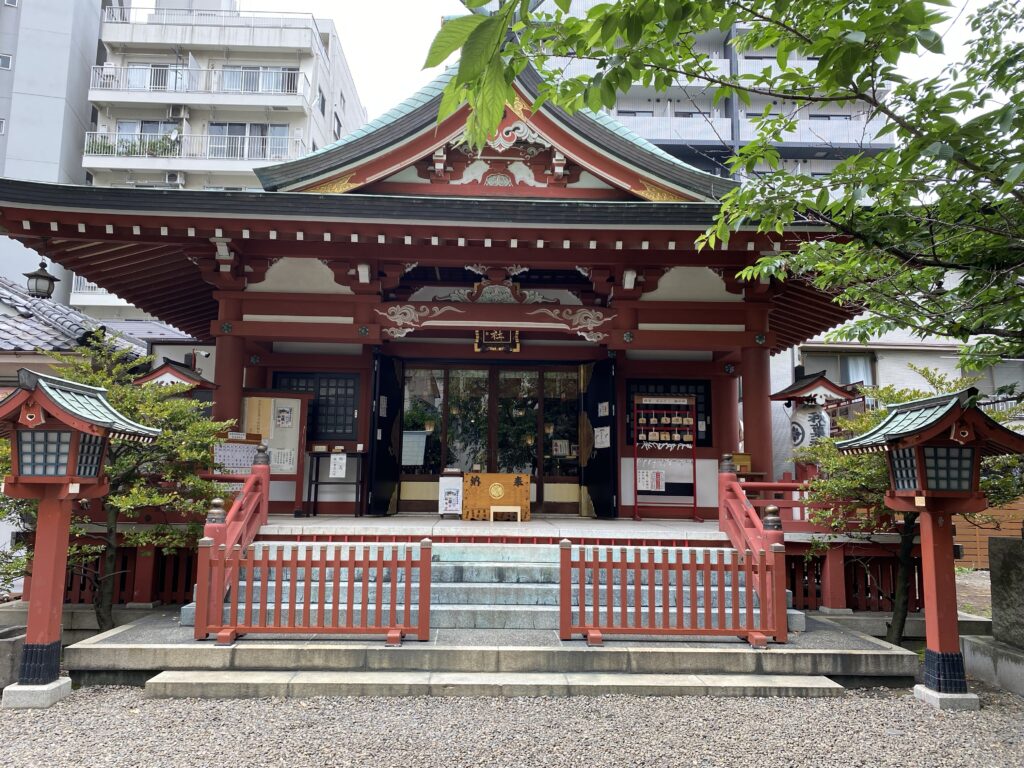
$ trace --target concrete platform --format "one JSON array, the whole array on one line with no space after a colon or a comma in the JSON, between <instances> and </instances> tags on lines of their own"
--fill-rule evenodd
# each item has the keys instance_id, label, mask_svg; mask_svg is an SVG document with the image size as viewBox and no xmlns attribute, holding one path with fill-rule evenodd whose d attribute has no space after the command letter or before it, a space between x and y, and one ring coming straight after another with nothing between
<instances>
[{"instance_id":1,"label":"concrete platform","mask_svg":"<svg viewBox=\"0 0 1024 768\"><path fill-rule=\"evenodd\" d=\"M886 637L888 624L892 621L892 612L861 612L842 614L808 611L807 615L811 617L818 616L850 630L881 638ZM960 635L992 635L992 619L959 611L958 625ZM905 626L904 640L919 640L925 638L925 618L922 612L908 614Z\"/></svg>"},{"instance_id":2,"label":"concrete platform","mask_svg":"<svg viewBox=\"0 0 1024 768\"><path fill-rule=\"evenodd\" d=\"M258 534L261 540L270 540L298 536L373 536L427 538L437 539L463 537L516 537L544 539L554 542L563 538L574 540L611 539L675 540L701 543L724 542L728 545L728 536L719 529L717 520L708 521L651 519L636 521L629 518L603 519L584 518L577 516L539 516L523 522L500 522L443 520L434 515L399 515L382 517L326 516L298 519L285 515L271 515Z\"/></svg>"},{"instance_id":3,"label":"concrete platform","mask_svg":"<svg viewBox=\"0 0 1024 768\"><path fill-rule=\"evenodd\" d=\"M186 670L163 672L147 682L144 694L149 698L231 698L341 696L453 696L488 697L547 696L557 697L620 694L651 696L746 696L833 697L842 695L844 687L822 676L803 676L736 674L731 675L575 673L495 673L423 672L231 671Z\"/></svg>"},{"instance_id":4,"label":"concrete platform","mask_svg":"<svg viewBox=\"0 0 1024 768\"><path fill-rule=\"evenodd\" d=\"M72 683L69 677L61 677L53 682L41 685L24 685L17 683L9 685L3 689L1 708L6 709L45 709L70 695L72 691Z\"/></svg>"},{"instance_id":5,"label":"concrete platform","mask_svg":"<svg viewBox=\"0 0 1024 768\"><path fill-rule=\"evenodd\" d=\"M976 678L996 687L1024 696L1024 649L1014 647L986 636L961 636L960 640L966 671L970 677Z\"/></svg>"},{"instance_id":6,"label":"concrete platform","mask_svg":"<svg viewBox=\"0 0 1024 768\"><path fill-rule=\"evenodd\" d=\"M889 683L909 687L919 667L916 654L818 619L808 621L808 631L791 635L792 643L758 651L736 638L680 640L607 637L604 647L588 648L582 638L562 642L554 631L526 630L435 630L429 642L407 641L399 648L385 648L382 638L364 639L322 635L300 640L293 637L249 636L228 647L193 640L191 628L178 626L173 615L118 628L66 649L64 662L77 684L142 684L162 672L222 671L233 672L429 673L532 674L605 673L631 675L740 675L827 676L845 685Z\"/></svg>"}]
</instances>

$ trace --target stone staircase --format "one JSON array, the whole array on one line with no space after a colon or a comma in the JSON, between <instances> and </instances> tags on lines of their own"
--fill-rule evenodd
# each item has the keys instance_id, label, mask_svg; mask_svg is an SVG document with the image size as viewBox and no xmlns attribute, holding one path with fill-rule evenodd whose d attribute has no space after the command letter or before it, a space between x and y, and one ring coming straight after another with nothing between
<instances>
[{"instance_id":1,"label":"stone staircase","mask_svg":"<svg viewBox=\"0 0 1024 768\"><path fill-rule=\"evenodd\" d=\"M433 546L430 630L448 629L487 630L557 630L559 617L559 548L554 545L514 544L440 544ZM295 589L297 606L303 605L308 591L312 624L318 621L317 607L322 591L325 605L331 605L335 586L314 568L308 574L299 566L293 575L286 569L281 582L283 615L287 619L291 592ZM727 575L720 597L715 573L711 573L709 591L697 590L697 626L705 627L705 600L710 600L711 618L707 626L716 627L720 598L727 612L733 608L732 584ZM397 590L400 602L409 588L414 606L418 603L419 585L377 583L372 568L367 575L367 604L372 612L379 589L383 594L383 606L388 604L391 590ZM240 606L252 599L255 609L262 597L259 587L243 582L238 593ZM256 543L258 557L262 549L290 551L305 546L300 542L261 541ZM363 595L362 572L357 568L351 589L357 618ZM642 607L647 608L650 594L646 588L627 590L627 610L639 599ZM803 631L804 614L790 609L788 617L790 631ZM690 574L683 572L682 611L690 611ZM194 625L194 603L182 608L181 622L185 627ZM276 573L271 568L267 603L276 603ZM573 571L572 604L578 607L580 590L577 573ZM348 589L344 569L337 587L343 591L339 601L344 605ZM606 608L607 600L603 577L597 591L599 605ZM678 607L670 600L668 619L674 623ZM661 608L662 590L654 590L655 607ZM746 610L743 590L738 591L738 608ZM617 585L623 575L617 569L610 574ZM595 586L589 583L582 585L589 599ZM620 609L619 590L615 590L613 608ZM634 573L628 570L624 575L628 584L633 585ZM639 574L642 587L647 585L647 572ZM669 584L675 585L676 574L668 573ZM695 548L698 562L706 550ZM739 574L738 586L743 586L743 573ZM415 622L418 613L414 608L411 619ZM759 609L755 602L753 612L756 617ZM703 574L697 575L701 587Z\"/></svg>"}]
</instances>

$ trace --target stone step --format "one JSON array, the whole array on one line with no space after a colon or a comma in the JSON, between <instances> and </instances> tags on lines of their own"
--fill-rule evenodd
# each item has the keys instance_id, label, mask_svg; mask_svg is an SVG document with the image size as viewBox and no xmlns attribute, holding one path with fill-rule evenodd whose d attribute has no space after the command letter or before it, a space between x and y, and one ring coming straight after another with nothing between
<instances>
[{"instance_id":1,"label":"stone step","mask_svg":"<svg viewBox=\"0 0 1024 768\"><path fill-rule=\"evenodd\" d=\"M580 673L474 673L410 671L398 672L374 671L341 672L325 671L263 671L182 670L161 672L146 683L145 696L149 698L201 698L205 699L274 697L303 698L322 696L450 696L479 697L594 696L610 694L657 696L786 697L837 697L844 693L843 687L823 676L807 675L725 674L633 674L588 672Z\"/></svg>"},{"instance_id":2,"label":"stone step","mask_svg":"<svg viewBox=\"0 0 1024 768\"><path fill-rule=\"evenodd\" d=\"M431 607L430 629L535 629L554 630L558 628L559 611L557 606L537 605L484 605L463 604L459 605L435 605ZM308 617L302 605L298 603L294 613L301 624L320 625L320 612L315 604L310 606ZM791 609L786 612L790 631L804 631L806 622L805 613ZM180 614L180 626L195 626L195 603L182 607ZM702 609L697 615L696 628L719 627L717 611L713 611L709 625ZM388 607L385 603L381 612L384 625L404 623L404 610L398 609L396 621L391 621ZM292 610L286 605L281 608L281 624L288 625ZM324 625L332 624L333 611L331 607L324 607ZM362 618L362 608L357 604L353 611L353 623L358 624ZM269 605L266 612L268 625L274 623L276 614L274 608ZM676 626L676 608L668 610L668 625ZM230 622L231 608L227 604L223 609L222 616L225 623ZM683 626L691 626L691 618L688 609L684 609ZM418 609L412 608L409 622L414 625L418 620ZM371 623L375 623L376 613L373 605L367 608ZM245 605L239 605L239 620L245 622ZM659 608L655 621L663 621L663 612ZM758 608L751 612L756 623L760 613ZM258 606L253 606L253 616L259 617ZM346 611L342 607L340 611L343 617ZM745 616L741 615L740 622L744 622ZM725 621L731 620L727 613Z\"/></svg>"},{"instance_id":3,"label":"stone step","mask_svg":"<svg viewBox=\"0 0 1024 768\"><path fill-rule=\"evenodd\" d=\"M456 604L510 605L559 605L559 585L553 584L445 583L431 585L431 602L433 606ZM339 603L345 604L350 589L347 582L337 585L314 582L295 582L296 603L302 604L308 591L311 604L318 604L323 593L324 604L332 603L336 588L339 594ZM269 606L276 603L278 592L276 583L251 585L244 581L239 587L239 602L243 604L250 600L258 605L266 597ZM654 590L653 604L659 608L667 601L670 607L675 607L678 599L685 608L691 605L694 595L686 588L681 593L671 588L667 593L659 587ZM715 608L721 603L730 609L734 602L732 590L727 588L722 596L715 588L708 593L702 588L696 592L696 605L702 609L707 602ZM652 598L650 589L625 589L625 600L627 607L634 608L638 598L642 607L650 606ZM395 585L387 583L380 586L383 603L389 603L393 585L400 604L404 604L407 586L403 583ZM286 605L291 599L292 585L286 581L281 584L281 602ZM363 587L360 582L350 585L354 604L361 604ZM597 586L598 604L603 607L608 605L608 592L603 586ZM366 591L369 604L375 603L378 590L377 584L369 583ZM612 590L612 602L615 607L622 606L623 590ZM580 586L573 584L572 589L572 605L579 606ZM738 591L735 596L737 605L743 608L746 604L746 591ZM593 599L594 586L586 585L583 590L589 605ZM410 590L413 603L418 602L420 590L414 583ZM756 607L759 603L755 594L752 603Z\"/></svg>"},{"instance_id":4,"label":"stone step","mask_svg":"<svg viewBox=\"0 0 1024 768\"><path fill-rule=\"evenodd\" d=\"M559 568L557 564L514 562L468 561L464 562L433 562L431 569L432 583L452 583L557 584L559 580ZM289 566L251 569L254 577L259 578L265 574L271 583L276 583L279 569L282 582L335 581L334 568L307 568L297 565L294 569ZM604 571L598 572L596 582L605 586L611 576L611 583L633 585L638 582L646 587L650 582L651 573L613 570L610 574ZM721 581L729 590L734 580L732 574L705 573L696 572L696 584L701 587L707 584L716 589ZM680 574L670 572L666 574L654 573L654 582L658 587L664 581L671 586L681 583L686 588L691 584L691 574L685 571ZM394 576L385 570L382 574L382 582L396 581L400 583L405 581L405 570L399 570ZM377 568L367 568L365 581L376 584L378 578ZM353 568L351 574L353 582L363 582L364 568ZM348 568L339 568L337 581L348 582L350 575ZM592 585L595 581L593 571L585 571L584 582ZM745 573L737 573L735 581L741 588L746 582ZM579 570L573 569L571 574L572 583L579 584ZM246 569L242 569L242 577L247 576ZM414 571L413 580L418 578Z\"/></svg>"}]
</instances>

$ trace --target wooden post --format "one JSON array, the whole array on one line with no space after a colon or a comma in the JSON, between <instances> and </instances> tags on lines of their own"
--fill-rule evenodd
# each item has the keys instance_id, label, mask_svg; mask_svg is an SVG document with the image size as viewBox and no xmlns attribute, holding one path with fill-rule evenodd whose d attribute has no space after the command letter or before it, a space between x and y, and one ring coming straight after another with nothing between
<instances>
[{"instance_id":1,"label":"wooden post","mask_svg":"<svg viewBox=\"0 0 1024 768\"><path fill-rule=\"evenodd\" d=\"M821 589L822 597L822 607L829 610L847 612L845 573L845 562L844 549L842 545L833 545L828 550L822 563Z\"/></svg>"},{"instance_id":2,"label":"wooden post","mask_svg":"<svg viewBox=\"0 0 1024 768\"><path fill-rule=\"evenodd\" d=\"M734 454L738 449L739 424L738 379L734 376L719 378L717 390L718 400L716 404L718 415L719 432L716 438L718 452Z\"/></svg>"},{"instance_id":3,"label":"wooden post","mask_svg":"<svg viewBox=\"0 0 1024 768\"><path fill-rule=\"evenodd\" d=\"M775 641L779 643L786 643L788 639L788 619L787 612L786 591L785 546L778 543L770 545L770 564L772 581L771 588L771 604L774 611L773 619L775 624Z\"/></svg>"},{"instance_id":4,"label":"wooden post","mask_svg":"<svg viewBox=\"0 0 1024 768\"><path fill-rule=\"evenodd\" d=\"M60 672L61 626L72 503L70 499L59 498L64 486L52 485L47 487L39 502L33 562L32 599L29 604L27 629L18 682L23 685L43 685L57 681Z\"/></svg>"},{"instance_id":5,"label":"wooden post","mask_svg":"<svg viewBox=\"0 0 1024 768\"><path fill-rule=\"evenodd\" d=\"M204 537L197 542L197 558L194 633L195 640L205 640L208 636L207 628L209 624L208 617L209 608L211 601L211 555L215 540L209 537Z\"/></svg>"},{"instance_id":6,"label":"wooden post","mask_svg":"<svg viewBox=\"0 0 1024 768\"><path fill-rule=\"evenodd\" d=\"M559 541L560 553L559 580L559 636L561 640L571 640L572 598L571 543L570 539L563 539ZM579 586L581 613L582 609L585 586L582 582ZM597 589L596 583L593 589Z\"/></svg>"},{"instance_id":7,"label":"wooden post","mask_svg":"<svg viewBox=\"0 0 1024 768\"><path fill-rule=\"evenodd\" d=\"M960 650L954 562L952 514L926 510L919 517L924 591L924 607L926 627L926 643L924 683L927 688L942 693L968 693L963 656Z\"/></svg>"},{"instance_id":8,"label":"wooden post","mask_svg":"<svg viewBox=\"0 0 1024 768\"><path fill-rule=\"evenodd\" d=\"M251 470L252 474L259 477L259 485L257 490L259 494L258 514L260 526L267 524L269 512L270 474L270 458L266 446L260 444Z\"/></svg>"},{"instance_id":9,"label":"wooden post","mask_svg":"<svg viewBox=\"0 0 1024 768\"><path fill-rule=\"evenodd\" d=\"M137 547L136 552L134 575L134 580L130 604L139 604L152 605L157 602L154 590L156 554L155 546L151 545Z\"/></svg>"},{"instance_id":10,"label":"wooden post","mask_svg":"<svg viewBox=\"0 0 1024 768\"><path fill-rule=\"evenodd\" d=\"M216 338L215 381L217 385L212 408L212 419L217 420L240 420L241 412L245 357L245 342L243 337L232 334L234 325L241 320L241 302L237 300L223 300L219 301L218 321L220 333Z\"/></svg>"},{"instance_id":11,"label":"wooden post","mask_svg":"<svg viewBox=\"0 0 1024 768\"><path fill-rule=\"evenodd\" d=\"M424 538L420 543L419 586L419 606L417 624L417 637L419 641L428 641L430 633L431 574L432 541L428 538Z\"/></svg>"},{"instance_id":12,"label":"wooden post","mask_svg":"<svg viewBox=\"0 0 1024 768\"><path fill-rule=\"evenodd\" d=\"M751 455L751 471L764 473L764 480L770 482L774 480L773 472L771 408L770 393L769 348L758 347L742 349L742 360L744 446L745 452Z\"/></svg>"}]
</instances>

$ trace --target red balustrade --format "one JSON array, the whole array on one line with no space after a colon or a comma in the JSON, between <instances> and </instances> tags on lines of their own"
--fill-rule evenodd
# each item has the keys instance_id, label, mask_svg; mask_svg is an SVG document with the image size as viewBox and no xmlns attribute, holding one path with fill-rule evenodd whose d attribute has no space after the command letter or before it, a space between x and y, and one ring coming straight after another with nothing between
<instances>
[{"instance_id":1,"label":"red balustrade","mask_svg":"<svg viewBox=\"0 0 1024 768\"><path fill-rule=\"evenodd\" d=\"M719 529L728 534L733 547L740 550L762 551L775 544L783 544L783 532L779 530L766 530L760 516L747 497L742 485L737 481L735 473L719 473Z\"/></svg>"},{"instance_id":2,"label":"red balustrade","mask_svg":"<svg viewBox=\"0 0 1024 768\"><path fill-rule=\"evenodd\" d=\"M246 548L217 546L208 537L200 542L195 628L195 639L204 639L214 632L219 644L229 644L243 634L258 633L310 635L331 634L384 634L389 645L398 645L405 635L415 635L419 641L428 641L430 622L431 540L425 539L417 545L341 545L327 544L253 545Z\"/></svg>"},{"instance_id":3,"label":"red balustrade","mask_svg":"<svg viewBox=\"0 0 1024 768\"><path fill-rule=\"evenodd\" d=\"M732 636L744 638L755 647L765 647L769 637L782 644L787 641L785 550L779 543L756 552L721 549L573 546L567 539L560 543L560 638L566 641L581 633L590 645L602 645L604 635L685 636Z\"/></svg>"}]
</instances>

